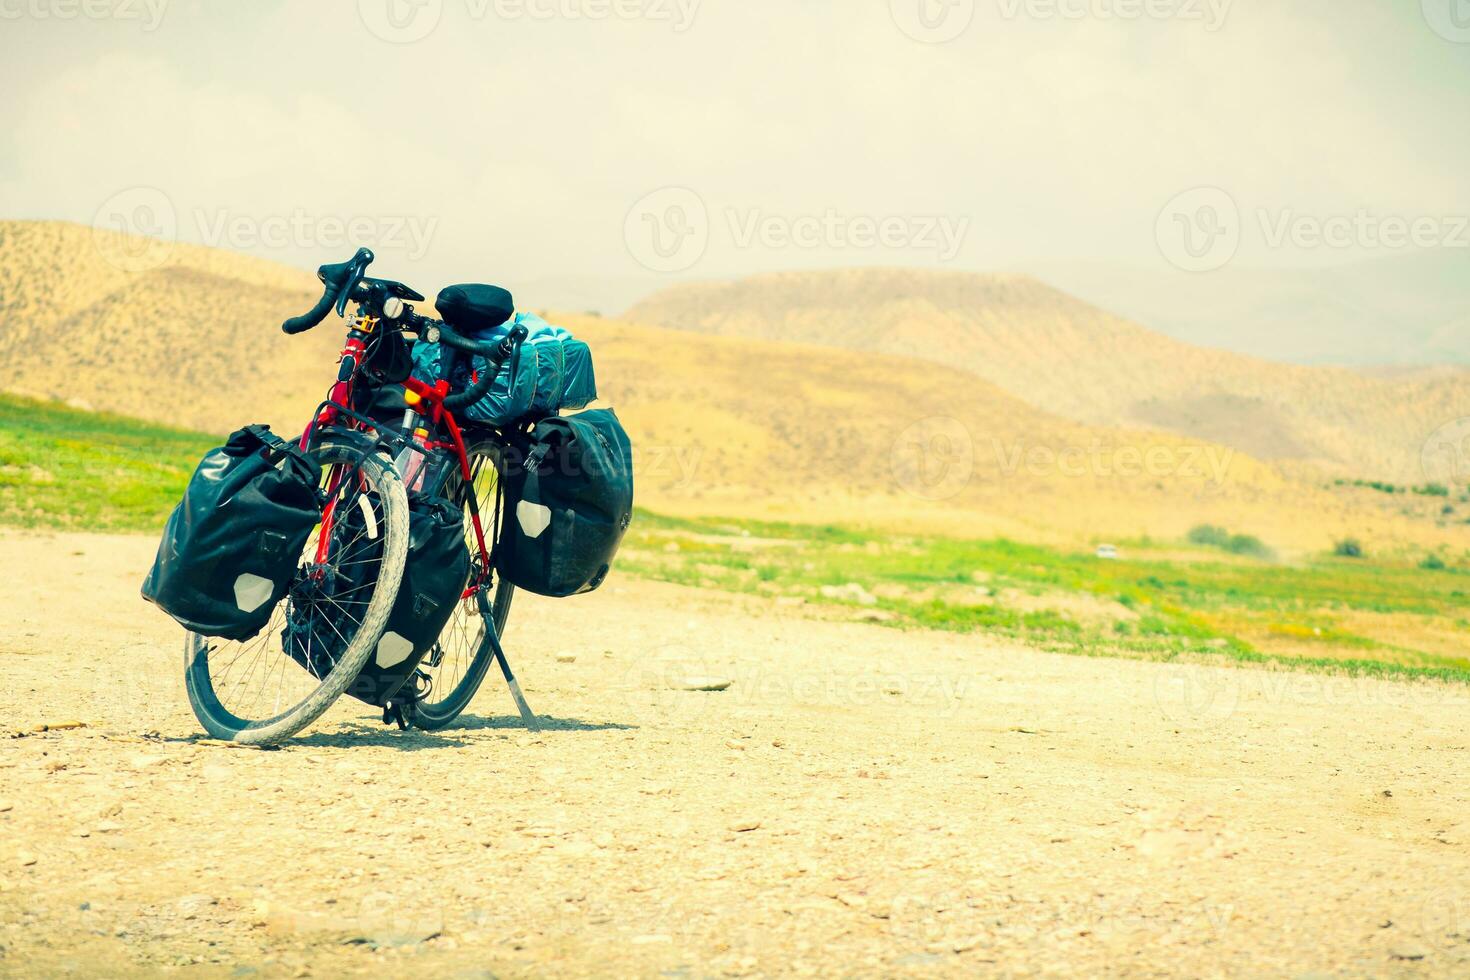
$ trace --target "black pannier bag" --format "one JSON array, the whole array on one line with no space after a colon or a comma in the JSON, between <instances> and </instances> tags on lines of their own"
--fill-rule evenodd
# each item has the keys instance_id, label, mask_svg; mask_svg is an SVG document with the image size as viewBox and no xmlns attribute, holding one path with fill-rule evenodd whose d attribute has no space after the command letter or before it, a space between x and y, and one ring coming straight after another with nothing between
<instances>
[{"instance_id":1,"label":"black pannier bag","mask_svg":"<svg viewBox=\"0 0 1470 980\"><path fill-rule=\"evenodd\" d=\"M320 467L297 447L272 434L266 425L253 425L235 432L224 446L207 453L193 475L182 500L168 519L155 561L142 586L142 595L194 633L233 640L246 640L260 632L291 585L308 538L321 517Z\"/></svg>"},{"instance_id":2,"label":"black pannier bag","mask_svg":"<svg viewBox=\"0 0 1470 980\"><path fill-rule=\"evenodd\" d=\"M632 516L633 490L631 443L613 410L594 410L570 416L546 418L536 423L524 456L511 459L507 468L504 530L496 547L496 568L513 585L537 594L559 598L593 591L604 582Z\"/></svg>"},{"instance_id":3,"label":"black pannier bag","mask_svg":"<svg viewBox=\"0 0 1470 980\"><path fill-rule=\"evenodd\" d=\"M385 629L374 652L345 693L367 703L381 707L401 689L432 649L469 582L471 567L460 509L441 497L410 497L409 547L402 581ZM325 601L304 604L301 611L289 618L283 644L286 653L318 678L326 677L365 614L384 549L381 535L370 535L360 508L351 508L334 531L345 548L329 583L320 584Z\"/></svg>"}]
</instances>

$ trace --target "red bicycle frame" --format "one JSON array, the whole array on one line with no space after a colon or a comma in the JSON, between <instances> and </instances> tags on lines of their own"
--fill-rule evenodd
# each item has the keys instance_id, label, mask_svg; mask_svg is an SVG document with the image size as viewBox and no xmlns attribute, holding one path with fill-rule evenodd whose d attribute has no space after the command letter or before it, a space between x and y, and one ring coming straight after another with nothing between
<instances>
[{"instance_id":1,"label":"red bicycle frame","mask_svg":"<svg viewBox=\"0 0 1470 980\"><path fill-rule=\"evenodd\" d=\"M460 426L452 412L444 407L444 399L451 393L448 382L441 379L432 386L410 376L403 384L406 405L437 427L441 426L449 433L450 441L430 440L422 449L451 449L455 454L467 492L466 497L481 557L479 578L461 597L470 598L490 573L490 552L472 483L473 475ZM349 423L360 428L364 425L353 416L351 406L358 369L368 348L356 327L348 337L338 363L353 365L350 369L341 371L318 415L301 436L300 447L305 450L316 432L325 427L336 424L344 413L349 413ZM324 565L327 561L334 507L341 478L341 467L334 467L328 482L329 503L324 511L318 543L317 562Z\"/></svg>"}]
</instances>

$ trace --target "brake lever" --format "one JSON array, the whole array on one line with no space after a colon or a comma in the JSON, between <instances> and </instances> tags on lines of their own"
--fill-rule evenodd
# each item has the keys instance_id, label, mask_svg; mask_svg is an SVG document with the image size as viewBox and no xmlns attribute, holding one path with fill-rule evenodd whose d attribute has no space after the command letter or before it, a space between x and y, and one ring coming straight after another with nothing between
<instances>
[{"instance_id":1,"label":"brake lever","mask_svg":"<svg viewBox=\"0 0 1470 980\"><path fill-rule=\"evenodd\" d=\"M340 318L345 315L347 304L361 281L367 268L375 259L374 253L366 247L361 247L351 261L335 304L337 314Z\"/></svg>"}]
</instances>

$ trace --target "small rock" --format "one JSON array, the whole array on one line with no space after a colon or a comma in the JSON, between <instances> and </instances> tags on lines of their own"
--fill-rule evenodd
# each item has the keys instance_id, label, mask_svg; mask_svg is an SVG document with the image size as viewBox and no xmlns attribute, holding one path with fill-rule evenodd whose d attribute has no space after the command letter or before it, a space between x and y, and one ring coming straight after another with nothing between
<instances>
[{"instance_id":1,"label":"small rock","mask_svg":"<svg viewBox=\"0 0 1470 980\"><path fill-rule=\"evenodd\" d=\"M954 953L959 954L967 952L976 948L980 945L981 940L979 936L957 941L951 946Z\"/></svg>"},{"instance_id":2,"label":"small rock","mask_svg":"<svg viewBox=\"0 0 1470 980\"><path fill-rule=\"evenodd\" d=\"M879 599L858 583L847 583L840 586L822 586L819 590L822 597L837 601L852 602L865 606L876 606Z\"/></svg>"},{"instance_id":3,"label":"small rock","mask_svg":"<svg viewBox=\"0 0 1470 980\"><path fill-rule=\"evenodd\" d=\"M558 663L569 664L575 662L577 658L575 654L567 652L558 653L555 658Z\"/></svg>"},{"instance_id":4,"label":"small rock","mask_svg":"<svg viewBox=\"0 0 1470 980\"><path fill-rule=\"evenodd\" d=\"M1390 957L1398 960L1415 961L1425 959L1428 955L1428 950L1423 946L1413 943L1397 945L1390 949Z\"/></svg>"},{"instance_id":5,"label":"small rock","mask_svg":"<svg viewBox=\"0 0 1470 980\"><path fill-rule=\"evenodd\" d=\"M749 832L759 829L762 825L762 821L757 819L748 819L734 822L729 825L728 829L734 832L739 833Z\"/></svg>"},{"instance_id":6,"label":"small rock","mask_svg":"<svg viewBox=\"0 0 1470 980\"><path fill-rule=\"evenodd\" d=\"M26 867L35 865L38 859L33 853L22 851L17 854L17 863L22 867Z\"/></svg>"},{"instance_id":7,"label":"small rock","mask_svg":"<svg viewBox=\"0 0 1470 980\"><path fill-rule=\"evenodd\" d=\"M86 828L77 828L74 832L74 836L81 838L85 838L90 837L90 831Z\"/></svg>"},{"instance_id":8,"label":"small rock","mask_svg":"<svg viewBox=\"0 0 1470 980\"><path fill-rule=\"evenodd\" d=\"M12 810L14 805L10 800L0 800L0 813L8 812Z\"/></svg>"},{"instance_id":9,"label":"small rock","mask_svg":"<svg viewBox=\"0 0 1470 980\"><path fill-rule=\"evenodd\" d=\"M99 833L114 833L122 830L123 828L121 824L114 821L105 820L98 823L94 829Z\"/></svg>"},{"instance_id":10,"label":"small rock","mask_svg":"<svg viewBox=\"0 0 1470 980\"><path fill-rule=\"evenodd\" d=\"M671 680L669 684L670 688L677 690L695 692L719 692L727 690L734 682L730 679L710 677L691 677Z\"/></svg>"},{"instance_id":11,"label":"small rock","mask_svg":"<svg viewBox=\"0 0 1470 980\"><path fill-rule=\"evenodd\" d=\"M732 740L726 740L725 745L727 748L738 751L744 751L744 745L737 740L730 739Z\"/></svg>"}]
</instances>

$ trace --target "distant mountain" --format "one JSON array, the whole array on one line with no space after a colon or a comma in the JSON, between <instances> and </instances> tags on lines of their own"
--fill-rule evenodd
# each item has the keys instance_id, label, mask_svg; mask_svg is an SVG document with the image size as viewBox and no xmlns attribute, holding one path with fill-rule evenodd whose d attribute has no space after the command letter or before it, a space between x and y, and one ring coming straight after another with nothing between
<instances>
[{"instance_id":1,"label":"distant mountain","mask_svg":"<svg viewBox=\"0 0 1470 980\"><path fill-rule=\"evenodd\" d=\"M1229 267L1205 274L1096 264L1051 265L1040 270L1045 278L1070 292L1111 311L1188 342L1294 363L1351 366L1453 364L1470 365L1470 249L1444 249L1323 268L1263 271Z\"/></svg>"},{"instance_id":2,"label":"distant mountain","mask_svg":"<svg viewBox=\"0 0 1470 980\"><path fill-rule=\"evenodd\" d=\"M1340 474L1410 481L1420 480L1420 455L1425 439L1444 423L1470 414L1470 372L1452 371L1393 378L1372 377L1346 369L1289 365L1186 343L1147 329L1026 276L878 269L770 274L740 280L674 286L632 307L630 320L707 333L814 343L858 350L879 361L899 354L965 370L1042 410L1095 426L1150 426L1232 447L1263 460L1310 462Z\"/></svg>"}]
</instances>

